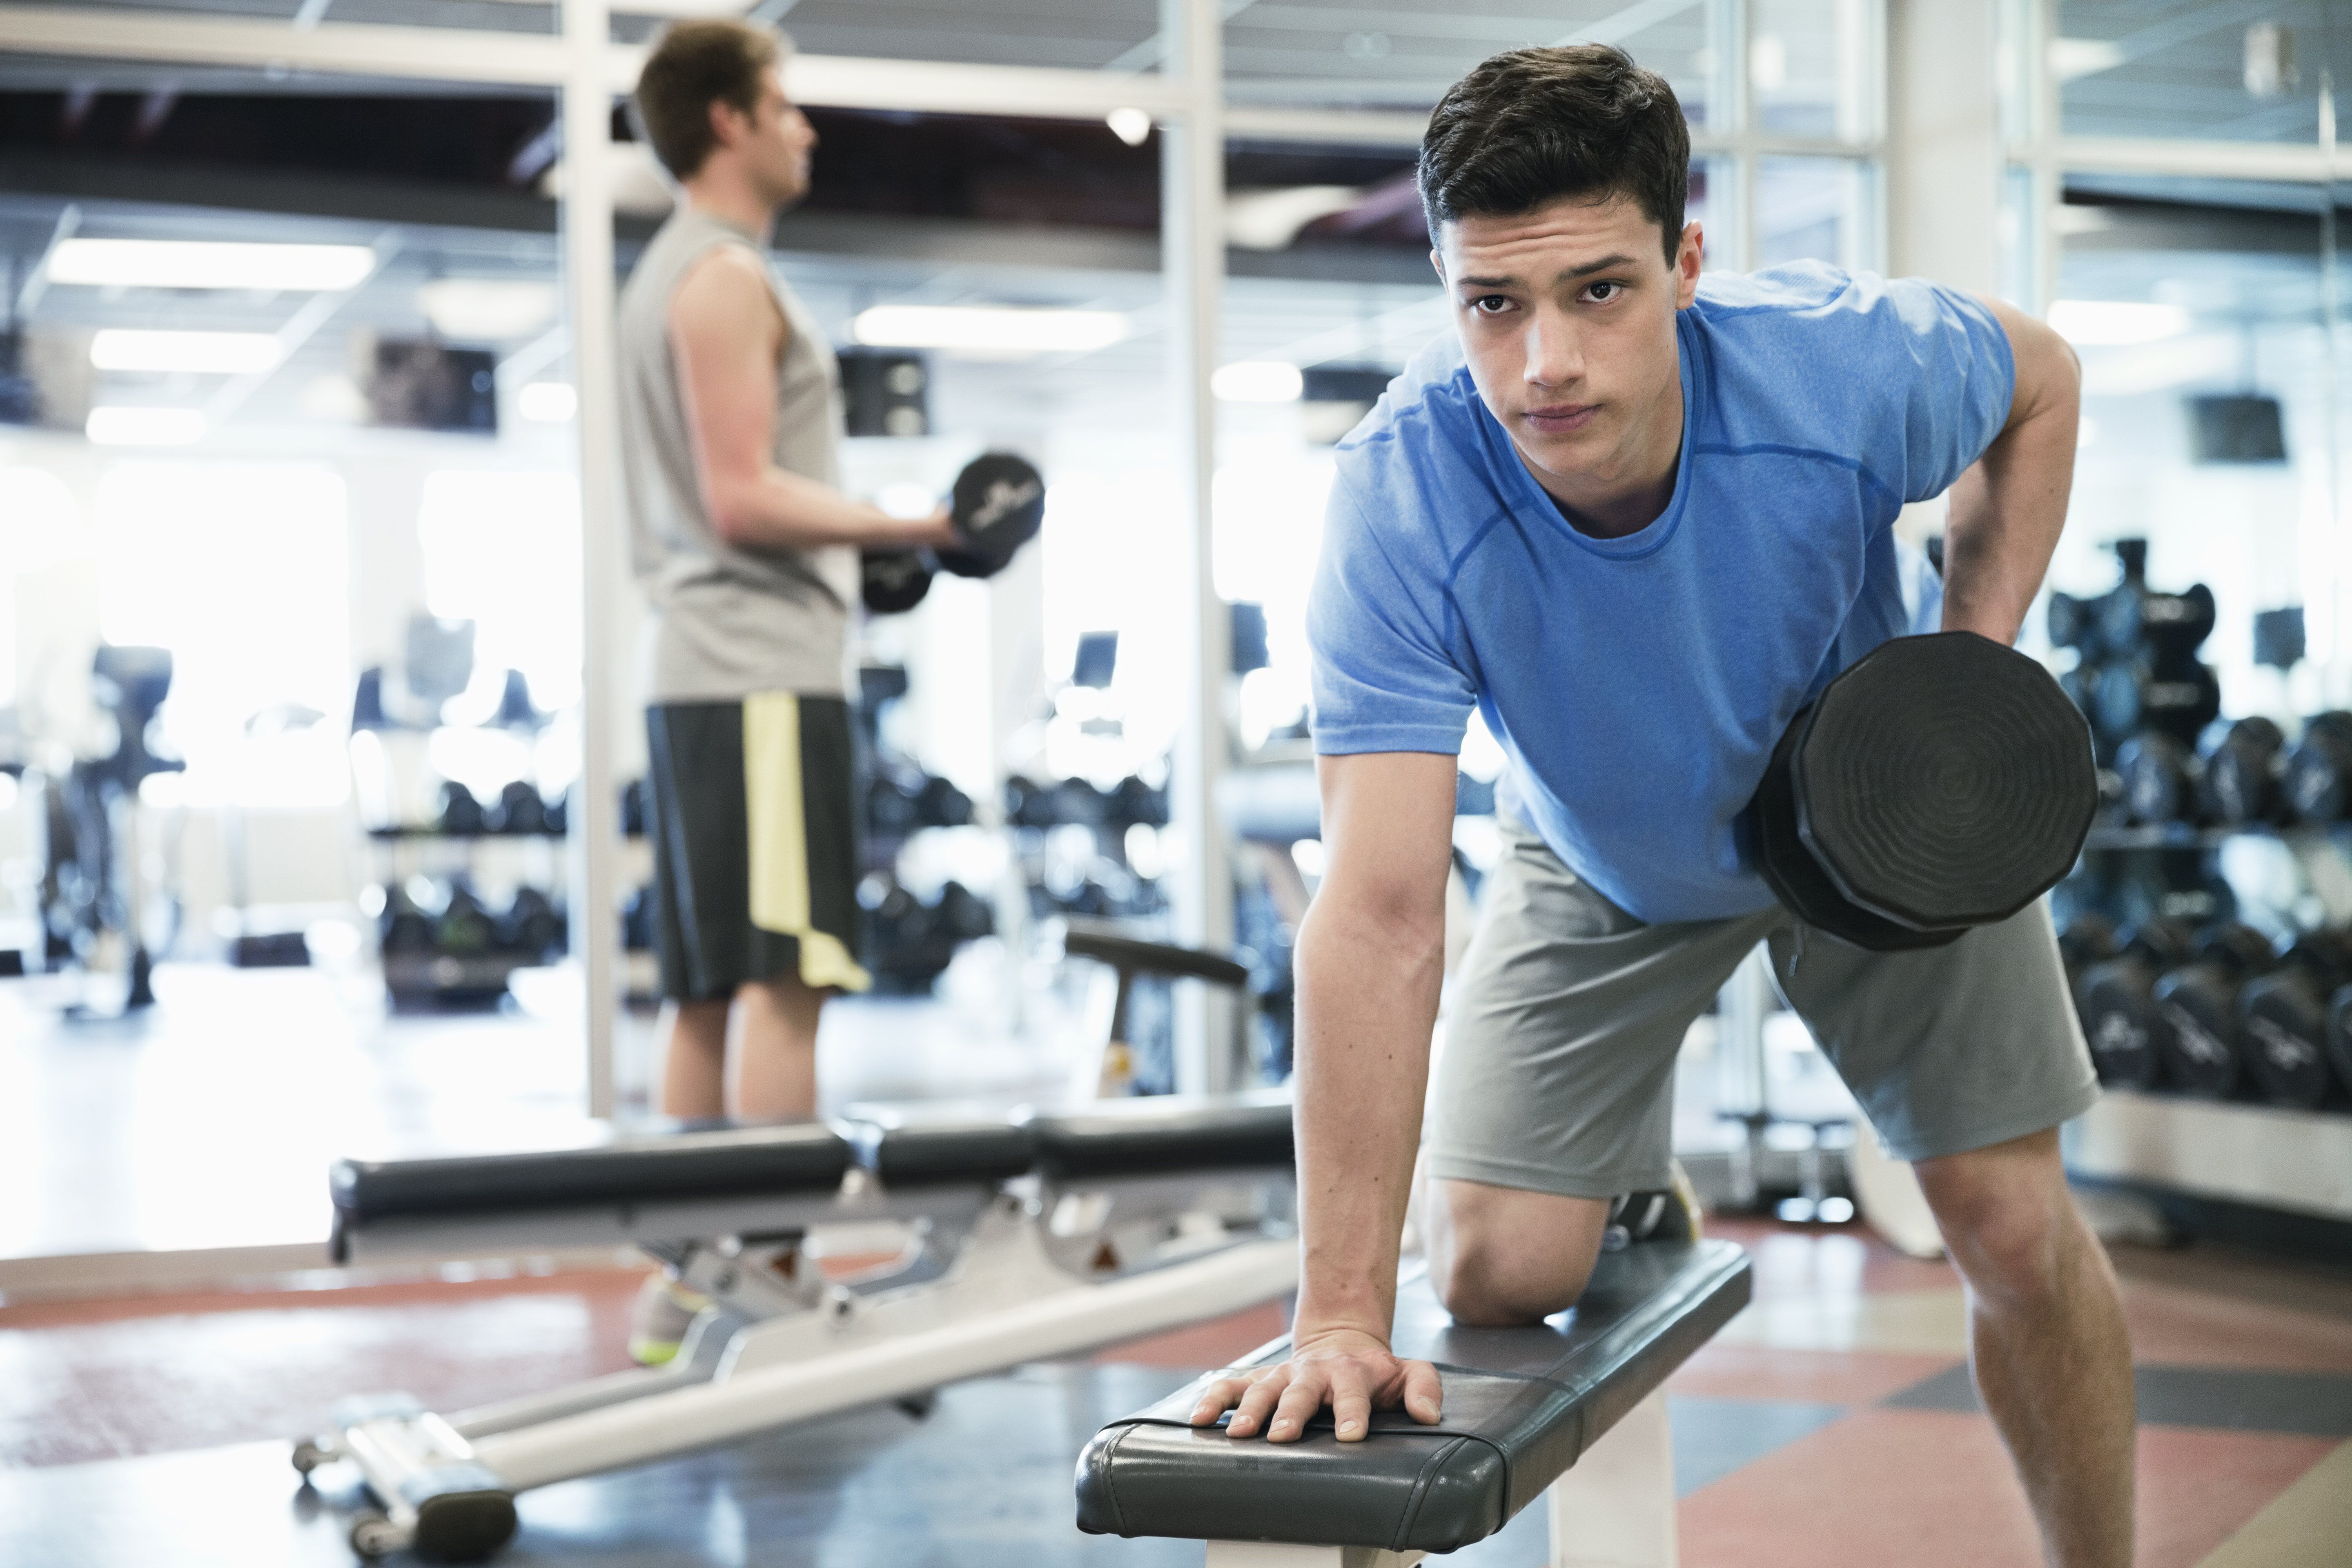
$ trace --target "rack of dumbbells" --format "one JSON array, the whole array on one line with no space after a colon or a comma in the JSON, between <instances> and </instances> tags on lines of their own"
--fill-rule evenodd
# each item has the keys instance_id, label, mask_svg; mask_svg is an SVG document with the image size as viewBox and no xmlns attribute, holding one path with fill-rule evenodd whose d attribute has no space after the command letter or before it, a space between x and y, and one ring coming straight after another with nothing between
<instances>
[{"instance_id":1,"label":"rack of dumbbells","mask_svg":"<svg viewBox=\"0 0 2352 1568\"><path fill-rule=\"evenodd\" d=\"M908 671L898 665L862 668L854 711L861 822L861 878L857 892L864 921L864 964L874 977L876 991L887 994L927 994L962 943L994 932L994 916L987 901L959 880L948 879L927 900L900 881L901 858L910 840L928 830L965 827L975 821L974 802L961 789L887 744L882 736L886 710L908 692Z\"/></svg>"},{"instance_id":2,"label":"rack of dumbbells","mask_svg":"<svg viewBox=\"0 0 2352 1568\"><path fill-rule=\"evenodd\" d=\"M2243 910L2219 869L2220 850L2235 835L2278 837L2298 857L2340 858L2352 792L2352 713L2326 712L2305 720L2294 742L2269 718L2221 719L2219 684L2197 654L2214 623L2214 597L2202 584L2175 594L2148 587L2144 541L2116 542L2122 581L2109 594L2086 600L2053 594L2048 620L2053 643L2080 658L2061 681L2091 718L2102 768L2105 805L2078 869L2053 895L2064 956L2098 1075L2112 1088L2203 1100L2257 1102L2300 1110L2352 1111L2352 935L2335 930L2297 930L2276 941L2242 914L2285 931L2296 911Z\"/></svg>"},{"instance_id":3,"label":"rack of dumbbells","mask_svg":"<svg viewBox=\"0 0 2352 1568\"><path fill-rule=\"evenodd\" d=\"M368 838L377 853L376 880L372 889L386 990L394 1005L485 1005L503 996L514 970L551 963L567 951L568 928L560 889L568 811L562 795L549 795L532 779L509 780L494 799L483 800L464 784L431 773L426 740L441 723L441 706L448 694L421 681L412 688L404 671L373 668L362 672L354 698L352 752ZM481 727L532 737L550 721L533 704L522 673L508 669L499 708ZM511 887L502 898L485 898L484 887Z\"/></svg>"}]
</instances>

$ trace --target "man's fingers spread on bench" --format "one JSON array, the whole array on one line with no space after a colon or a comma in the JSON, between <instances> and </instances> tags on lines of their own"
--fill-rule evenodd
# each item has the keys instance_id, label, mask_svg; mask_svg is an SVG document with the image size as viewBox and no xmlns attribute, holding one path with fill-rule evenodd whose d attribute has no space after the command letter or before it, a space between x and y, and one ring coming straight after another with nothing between
<instances>
[{"instance_id":1,"label":"man's fingers spread on bench","mask_svg":"<svg viewBox=\"0 0 2352 1568\"><path fill-rule=\"evenodd\" d=\"M1303 1436L1308 1421L1324 1404L1331 1387L1330 1373L1320 1368L1297 1370L1280 1399L1266 1435L1271 1442L1295 1441Z\"/></svg>"},{"instance_id":2,"label":"man's fingers spread on bench","mask_svg":"<svg viewBox=\"0 0 2352 1568\"><path fill-rule=\"evenodd\" d=\"M1402 1363L1404 1373L1403 1405L1409 1415L1422 1424L1435 1425L1442 1415L1442 1383L1434 1367L1426 1361L1406 1361Z\"/></svg>"},{"instance_id":3,"label":"man's fingers spread on bench","mask_svg":"<svg viewBox=\"0 0 2352 1568\"><path fill-rule=\"evenodd\" d=\"M1252 1436L1264 1426L1293 1378L1287 1364L1276 1368L1252 1384L1243 1395L1227 1427L1228 1435L1234 1436Z\"/></svg>"},{"instance_id":4,"label":"man's fingers spread on bench","mask_svg":"<svg viewBox=\"0 0 2352 1568\"><path fill-rule=\"evenodd\" d=\"M1360 1370L1349 1363L1333 1369L1330 1378L1331 1386L1330 1402L1333 1412L1336 1436L1339 1441L1360 1441L1368 1430L1372 1401L1366 1381Z\"/></svg>"},{"instance_id":5,"label":"man's fingers spread on bench","mask_svg":"<svg viewBox=\"0 0 2352 1568\"><path fill-rule=\"evenodd\" d=\"M1189 1417L1193 1426L1213 1425L1220 1415L1237 1405L1252 1384L1252 1379L1243 1376L1219 1378L1207 1387Z\"/></svg>"}]
</instances>

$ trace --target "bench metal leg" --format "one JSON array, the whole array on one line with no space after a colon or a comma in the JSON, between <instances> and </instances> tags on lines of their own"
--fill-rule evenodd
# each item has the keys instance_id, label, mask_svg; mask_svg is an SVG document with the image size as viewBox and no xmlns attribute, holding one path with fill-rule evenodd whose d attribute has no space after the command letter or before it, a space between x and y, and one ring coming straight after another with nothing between
<instances>
[{"instance_id":1,"label":"bench metal leg","mask_svg":"<svg viewBox=\"0 0 2352 1568\"><path fill-rule=\"evenodd\" d=\"M1284 1543L1211 1541L1207 1542L1206 1568L1409 1568L1423 1561L1426 1554L1421 1552L1393 1552L1371 1547L1306 1546Z\"/></svg>"},{"instance_id":2,"label":"bench metal leg","mask_svg":"<svg viewBox=\"0 0 2352 1568\"><path fill-rule=\"evenodd\" d=\"M1670 1428L1664 1392L1654 1391L1552 1484L1547 1494L1551 1545L1549 1568L1677 1568L1675 1496Z\"/></svg>"}]
</instances>

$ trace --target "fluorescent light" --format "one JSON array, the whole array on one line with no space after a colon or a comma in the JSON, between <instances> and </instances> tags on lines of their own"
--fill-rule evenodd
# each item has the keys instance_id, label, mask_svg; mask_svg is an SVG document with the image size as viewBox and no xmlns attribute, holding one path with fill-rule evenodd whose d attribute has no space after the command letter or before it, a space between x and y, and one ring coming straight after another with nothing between
<instances>
[{"instance_id":1,"label":"fluorescent light","mask_svg":"<svg viewBox=\"0 0 2352 1568\"><path fill-rule=\"evenodd\" d=\"M131 288L326 291L349 289L365 279L375 268L374 252L360 246L237 243L83 238L69 238L57 247L48 262L52 283Z\"/></svg>"},{"instance_id":2,"label":"fluorescent light","mask_svg":"<svg viewBox=\"0 0 2352 1568\"><path fill-rule=\"evenodd\" d=\"M1298 366L1284 362L1238 362L1219 367L1212 375L1212 392L1217 399L1229 402L1270 404L1298 401L1303 392L1303 377Z\"/></svg>"},{"instance_id":3,"label":"fluorescent light","mask_svg":"<svg viewBox=\"0 0 2352 1568\"><path fill-rule=\"evenodd\" d=\"M86 437L94 444L114 446L178 446L197 443L206 435L207 423L202 412L191 409L135 406L102 406L91 408L86 422Z\"/></svg>"},{"instance_id":4,"label":"fluorescent light","mask_svg":"<svg viewBox=\"0 0 2352 1568\"><path fill-rule=\"evenodd\" d=\"M266 372L275 367L281 354L276 336L268 333L107 329L95 333L89 352L90 364L103 371L236 374Z\"/></svg>"},{"instance_id":5,"label":"fluorescent light","mask_svg":"<svg viewBox=\"0 0 2352 1568\"><path fill-rule=\"evenodd\" d=\"M1108 126L1123 142L1131 147L1141 145L1148 139L1152 128L1152 120L1148 112L1139 108L1124 107L1111 110L1105 120Z\"/></svg>"},{"instance_id":6,"label":"fluorescent light","mask_svg":"<svg viewBox=\"0 0 2352 1568\"><path fill-rule=\"evenodd\" d=\"M860 343L877 346L962 350L998 354L1023 355L1059 352L1089 352L1120 342L1129 334L1126 317L1115 311L966 306L875 306L856 316L852 333Z\"/></svg>"},{"instance_id":7,"label":"fluorescent light","mask_svg":"<svg viewBox=\"0 0 2352 1568\"><path fill-rule=\"evenodd\" d=\"M2125 57L2121 43L2114 40L2060 37L2049 40L2047 58L2052 74L2062 83L2108 70L2123 63Z\"/></svg>"},{"instance_id":8,"label":"fluorescent light","mask_svg":"<svg viewBox=\"0 0 2352 1568\"><path fill-rule=\"evenodd\" d=\"M558 382L539 382L524 384L517 393L517 411L525 421L550 423L567 423L575 417L577 406L576 392L569 384Z\"/></svg>"},{"instance_id":9,"label":"fluorescent light","mask_svg":"<svg viewBox=\"0 0 2352 1568\"><path fill-rule=\"evenodd\" d=\"M418 307L439 334L451 339L496 342L521 338L542 329L555 315L559 299L553 284L537 280L450 278L427 282L418 289Z\"/></svg>"},{"instance_id":10,"label":"fluorescent light","mask_svg":"<svg viewBox=\"0 0 2352 1568\"><path fill-rule=\"evenodd\" d=\"M2177 306L2150 303L2062 300L2053 302L2048 313L2048 323L2069 342L2080 346L2116 346L2150 342L2187 332L2191 323L2188 311Z\"/></svg>"}]
</instances>

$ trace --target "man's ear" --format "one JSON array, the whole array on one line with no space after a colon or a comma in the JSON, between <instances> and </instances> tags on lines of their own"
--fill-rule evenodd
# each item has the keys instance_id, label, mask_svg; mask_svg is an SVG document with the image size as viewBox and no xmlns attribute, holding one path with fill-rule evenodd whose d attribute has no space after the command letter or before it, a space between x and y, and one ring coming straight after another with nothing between
<instances>
[{"instance_id":1,"label":"man's ear","mask_svg":"<svg viewBox=\"0 0 2352 1568\"><path fill-rule=\"evenodd\" d=\"M1445 280L1445 270L1442 254L1438 249L1433 248L1429 254L1429 258L1442 283Z\"/></svg>"},{"instance_id":2,"label":"man's ear","mask_svg":"<svg viewBox=\"0 0 2352 1568\"><path fill-rule=\"evenodd\" d=\"M722 147L731 145L741 138L749 118L725 99L713 99L707 110L715 144Z\"/></svg>"},{"instance_id":3,"label":"man's ear","mask_svg":"<svg viewBox=\"0 0 2352 1568\"><path fill-rule=\"evenodd\" d=\"M1677 309L1687 308L1693 304L1702 268L1704 249L1704 232L1700 223L1695 220L1685 225L1678 245L1675 259L1675 269L1677 276Z\"/></svg>"}]
</instances>

